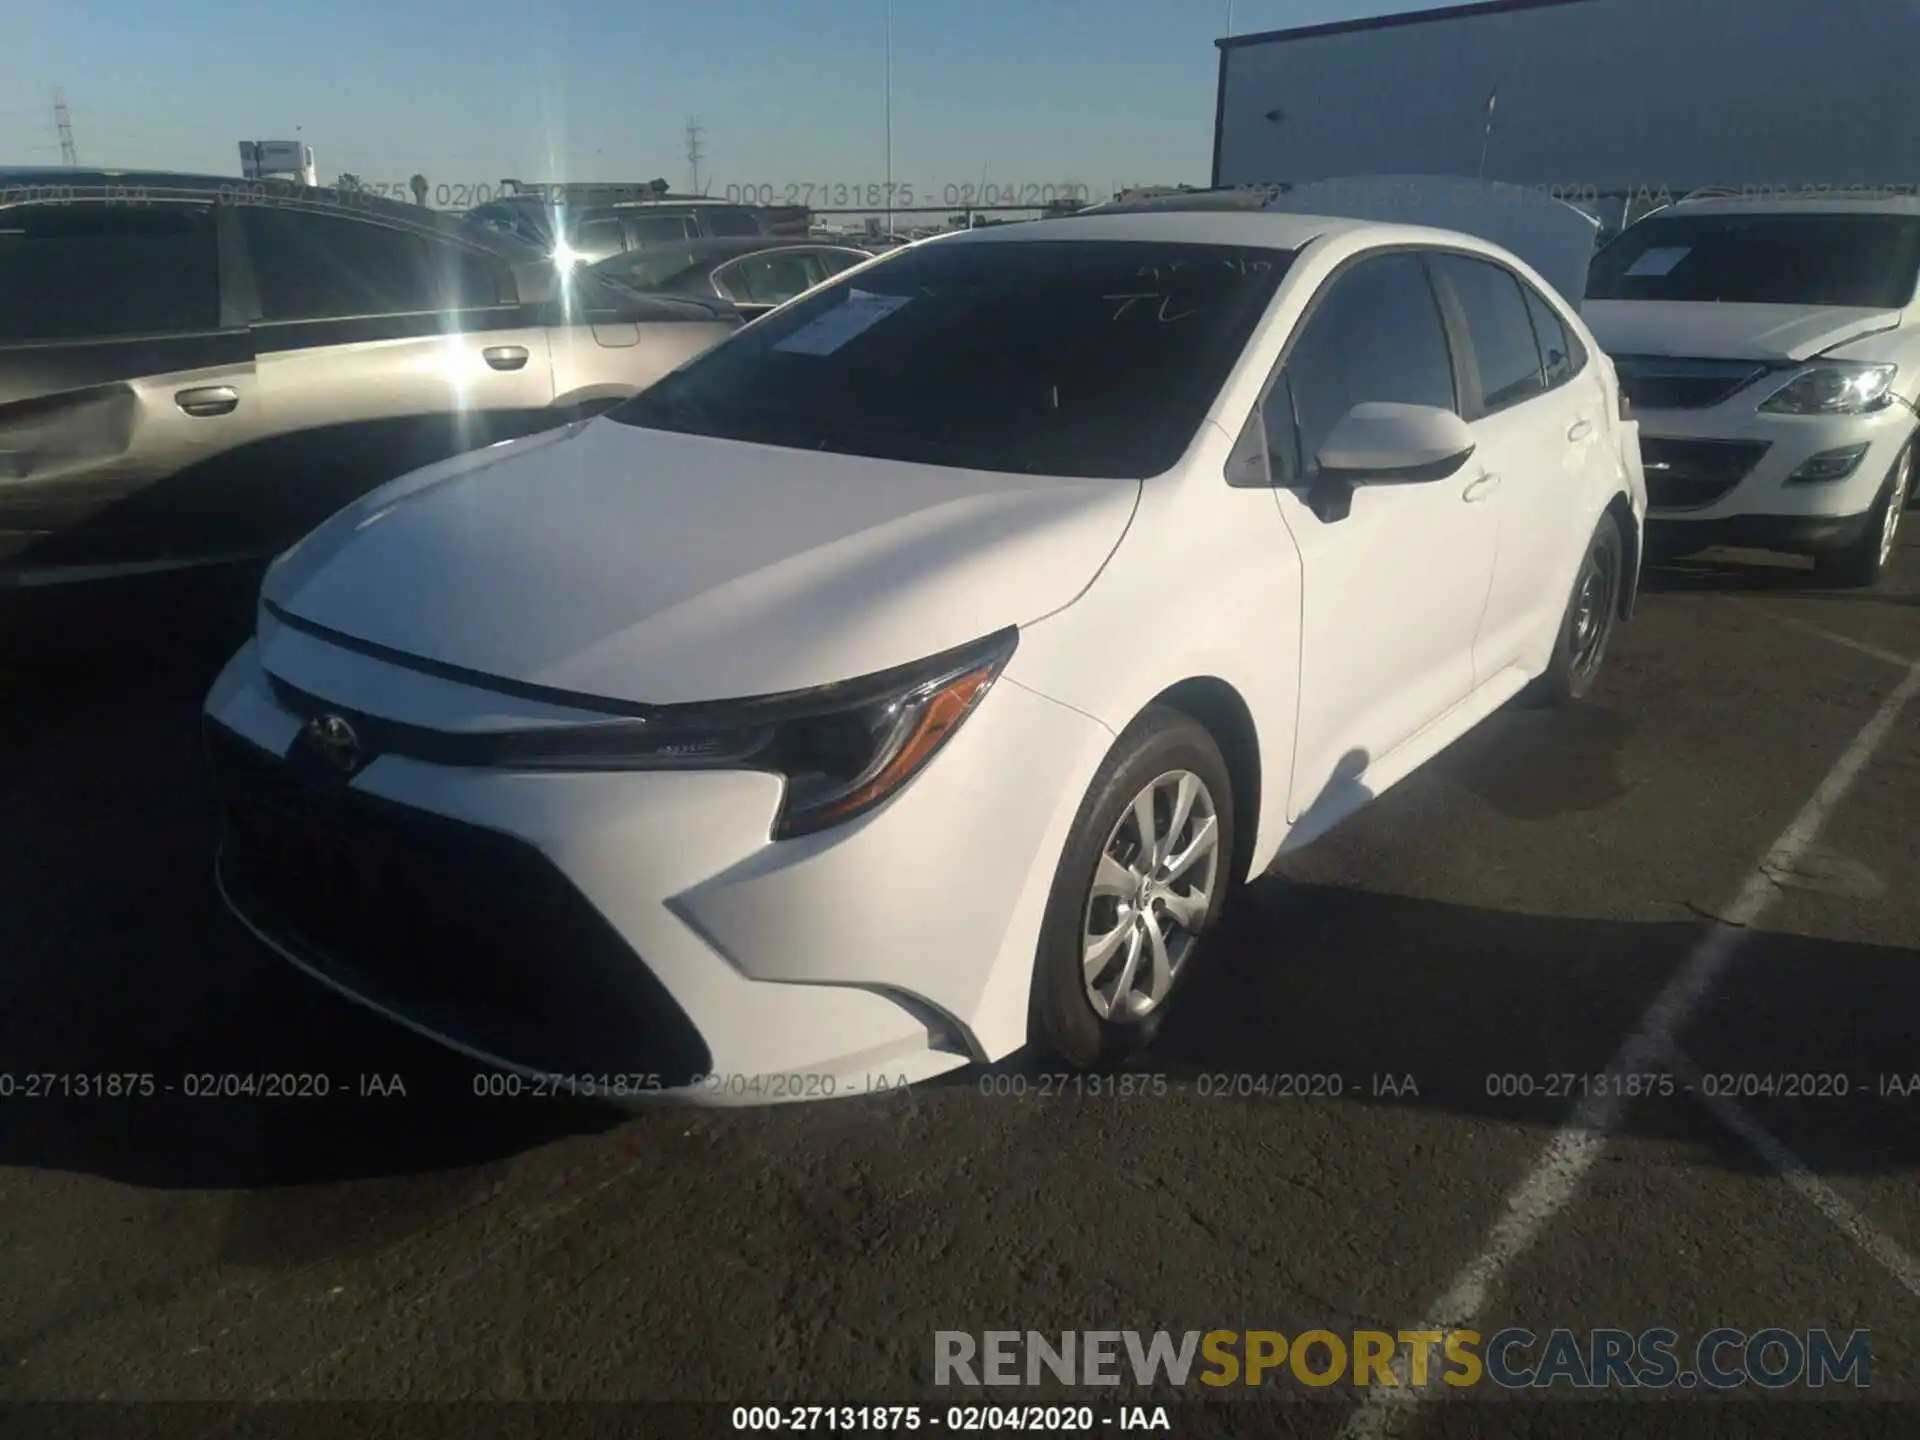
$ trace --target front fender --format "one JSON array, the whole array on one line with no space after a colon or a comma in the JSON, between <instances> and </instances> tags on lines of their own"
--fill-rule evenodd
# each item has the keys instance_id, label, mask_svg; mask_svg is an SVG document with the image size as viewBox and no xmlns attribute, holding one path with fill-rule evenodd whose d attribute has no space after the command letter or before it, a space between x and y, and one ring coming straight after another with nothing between
<instances>
[{"instance_id":1,"label":"front fender","mask_svg":"<svg viewBox=\"0 0 1920 1440\"><path fill-rule=\"evenodd\" d=\"M1251 853L1252 874L1265 869L1285 835L1299 697L1302 576L1299 555L1270 490L1229 488L1222 477L1201 475L1147 482L1134 523L1098 578L1071 606L1025 629L1007 676L1091 717L1116 735L1173 686L1195 679L1217 679L1237 692L1253 718L1261 779L1260 818Z\"/></svg>"}]
</instances>

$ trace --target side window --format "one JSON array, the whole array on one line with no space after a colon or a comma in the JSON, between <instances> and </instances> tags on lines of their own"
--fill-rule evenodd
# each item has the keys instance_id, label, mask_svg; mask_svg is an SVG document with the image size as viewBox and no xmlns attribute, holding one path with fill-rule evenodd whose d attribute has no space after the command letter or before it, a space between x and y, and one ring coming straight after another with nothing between
<instances>
[{"instance_id":1,"label":"side window","mask_svg":"<svg viewBox=\"0 0 1920 1440\"><path fill-rule=\"evenodd\" d=\"M826 277L833 277L870 257L857 252L834 250L818 251L819 258Z\"/></svg>"},{"instance_id":2,"label":"side window","mask_svg":"<svg viewBox=\"0 0 1920 1440\"><path fill-rule=\"evenodd\" d=\"M1285 487L1300 483L1302 471L1294 397L1287 373L1283 370L1271 388L1262 406L1270 483Z\"/></svg>"},{"instance_id":3,"label":"side window","mask_svg":"<svg viewBox=\"0 0 1920 1440\"><path fill-rule=\"evenodd\" d=\"M219 328L218 258L214 219L211 207L98 205L83 202L48 206L21 206L0 211L0 343L204 332Z\"/></svg>"},{"instance_id":4,"label":"side window","mask_svg":"<svg viewBox=\"0 0 1920 1440\"><path fill-rule=\"evenodd\" d=\"M1547 301L1530 287L1523 285L1523 291L1543 361L1547 385L1550 390L1570 380L1585 368L1587 357L1579 340L1566 328L1558 314Z\"/></svg>"},{"instance_id":5,"label":"side window","mask_svg":"<svg viewBox=\"0 0 1920 1440\"><path fill-rule=\"evenodd\" d=\"M616 218L589 220L578 226L573 242L574 248L585 254L601 257L622 253L626 245L620 220Z\"/></svg>"},{"instance_id":6,"label":"side window","mask_svg":"<svg viewBox=\"0 0 1920 1440\"><path fill-rule=\"evenodd\" d=\"M497 270L475 251L412 231L331 215L247 206L241 213L265 321L286 321L399 314L502 303L509 298Z\"/></svg>"},{"instance_id":7,"label":"side window","mask_svg":"<svg viewBox=\"0 0 1920 1440\"><path fill-rule=\"evenodd\" d=\"M1337 279L1309 316L1274 393L1285 390L1291 394L1302 480L1311 476L1314 458L1338 422L1357 404L1378 400L1454 409L1456 403L1449 351L1438 307L1421 260L1413 254L1395 254L1362 261ZM1268 417L1269 447L1274 447L1273 420Z\"/></svg>"},{"instance_id":8,"label":"side window","mask_svg":"<svg viewBox=\"0 0 1920 1440\"><path fill-rule=\"evenodd\" d=\"M1499 266L1462 256L1449 254L1433 257L1438 280L1450 288L1463 314L1479 382L1483 413L1493 414L1546 392L1541 353L1518 278Z\"/></svg>"},{"instance_id":9,"label":"side window","mask_svg":"<svg viewBox=\"0 0 1920 1440\"><path fill-rule=\"evenodd\" d=\"M727 238L756 236L762 233L761 227L754 215L749 211L716 208L705 211L706 230L710 236Z\"/></svg>"},{"instance_id":10,"label":"side window","mask_svg":"<svg viewBox=\"0 0 1920 1440\"><path fill-rule=\"evenodd\" d=\"M686 216L674 214L628 216L625 222L629 243L636 247L645 245L683 242L694 234Z\"/></svg>"},{"instance_id":11,"label":"side window","mask_svg":"<svg viewBox=\"0 0 1920 1440\"><path fill-rule=\"evenodd\" d=\"M777 304L800 294L816 285L825 276L818 257L808 252L787 251L752 255L733 262L716 272L715 279L723 291L735 300L758 304Z\"/></svg>"}]
</instances>

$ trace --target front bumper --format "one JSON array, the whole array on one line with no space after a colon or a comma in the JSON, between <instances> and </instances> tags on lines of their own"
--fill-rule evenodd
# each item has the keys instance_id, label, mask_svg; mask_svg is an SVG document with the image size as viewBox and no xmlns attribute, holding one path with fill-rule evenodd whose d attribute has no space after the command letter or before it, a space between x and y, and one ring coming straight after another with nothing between
<instances>
[{"instance_id":1,"label":"front bumper","mask_svg":"<svg viewBox=\"0 0 1920 1440\"><path fill-rule=\"evenodd\" d=\"M1756 407L1770 387L1757 386L1717 406L1699 410L1651 410L1638 413L1649 496L1648 533L1650 543L1683 549L1725 544L1803 553L1843 546L1857 539L1899 454L1915 435L1915 414L1899 403L1865 416L1803 416L1762 414ZM1795 480L1795 473L1816 457L1858 446L1865 450L1845 478L1822 481Z\"/></svg>"},{"instance_id":2,"label":"front bumper","mask_svg":"<svg viewBox=\"0 0 1920 1440\"><path fill-rule=\"evenodd\" d=\"M226 902L267 945L333 989L485 1064L615 1099L741 1104L874 1093L1003 1055L1024 1042L1031 967L1046 890L1077 798L1113 737L1091 720L1002 678L926 769L886 806L843 828L787 842L768 841L782 782L769 774L734 772L512 773L377 756L346 785L305 778L287 758L303 721L277 697L267 673L353 713L444 725L494 723L519 702L385 665L278 628L236 654L208 697L205 727L228 818L217 874Z\"/></svg>"},{"instance_id":3,"label":"front bumper","mask_svg":"<svg viewBox=\"0 0 1920 1440\"><path fill-rule=\"evenodd\" d=\"M1678 520L1654 515L1647 524L1648 548L1653 554L1687 552L1719 546L1772 551L1788 554L1807 554L1848 548L1859 541L1876 518L1869 512L1857 515L1834 517L1818 516L1742 515L1719 520Z\"/></svg>"}]
</instances>

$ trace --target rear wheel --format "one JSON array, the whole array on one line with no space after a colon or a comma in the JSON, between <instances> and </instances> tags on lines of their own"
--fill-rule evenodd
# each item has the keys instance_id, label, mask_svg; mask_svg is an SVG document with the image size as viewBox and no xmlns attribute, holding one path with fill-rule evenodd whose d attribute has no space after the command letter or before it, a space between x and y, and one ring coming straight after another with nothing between
<instances>
[{"instance_id":1,"label":"rear wheel","mask_svg":"<svg viewBox=\"0 0 1920 1440\"><path fill-rule=\"evenodd\" d=\"M1583 557L1547 669L1531 686L1527 695L1536 705L1560 705L1585 698L1598 675L1618 619L1625 569L1625 547L1616 518L1603 514Z\"/></svg>"},{"instance_id":2,"label":"rear wheel","mask_svg":"<svg viewBox=\"0 0 1920 1440\"><path fill-rule=\"evenodd\" d=\"M1220 915L1232 874L1234 819L1231 783L1222 754L1209 732L1185 713L1156 707L1146 712L1119 740L1089 788L1057 869L1037 951L1030 1010L1030 1038L1038 1048L1074 1067L1085 1068L1122 1059L1152 1039L1176 988L1186 980L1203 937Z\"/></svg>"},{"instance_id":3,"label":"rear wheel","mask_svg":"<svg viewBox=\"0 0 1920 1440\"><path fill-rule=\"evenodd\" d=\"M1866 588L1875 584L1891 559L1901 521L1911 497L1915 446L1910 443L1895 461L1879 499L1861 535L1847 548L1815 555L1815 578L1837 588Z\"/></svg>"}]
</instances>

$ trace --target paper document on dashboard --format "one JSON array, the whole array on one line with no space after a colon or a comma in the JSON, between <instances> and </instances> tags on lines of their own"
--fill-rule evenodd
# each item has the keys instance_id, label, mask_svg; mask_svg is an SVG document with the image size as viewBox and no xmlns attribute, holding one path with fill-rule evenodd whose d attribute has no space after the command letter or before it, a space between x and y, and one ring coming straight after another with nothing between
<instances>
[{"instance_id":1,"label":"paper document on dashboard","mask_svg":"<svg viewBox=\"0 0 1920 1440\"><path fill-rule=\"evenodd\" d=\"M823 356L832 354L885 317L909 302L911 296L888 296L853 289L842 303L795 331L771 347L778 352Z\"/></svg>"}]
</instances>

